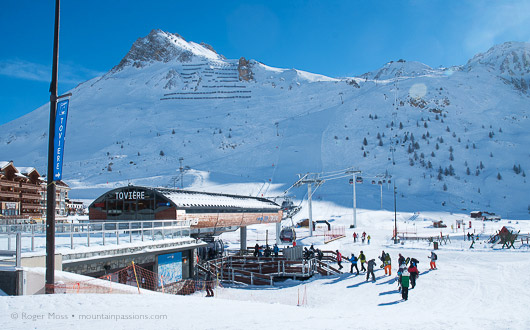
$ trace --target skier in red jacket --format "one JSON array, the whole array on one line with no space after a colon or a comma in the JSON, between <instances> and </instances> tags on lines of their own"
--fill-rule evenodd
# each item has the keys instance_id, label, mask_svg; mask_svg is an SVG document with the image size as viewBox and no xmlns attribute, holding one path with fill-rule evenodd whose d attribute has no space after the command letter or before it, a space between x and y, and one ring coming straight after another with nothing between
<instances>
[{"instance_id":1,"label":"skier in red jacket","mask_svg":"<svg viewBox=\"0 0 530 330\"><path fill-rule=\"evenodd\" d=\"M340 252L337 249L336 252L336 257L339 268L339 270L343 268L343 266L341 264L342 260L342 256Z\"/></svg>"},{"instance_id":2,"label":"skier in red jacket","mask_svg":"<svg viewBox=\"0 0 530 330\"><path fill-rule=\"evenodd\" d=\"M416 263L411 263L411 265L408 269L408 271L410 274L410 279L411 289L414 289L416 283L416 279L419 275L419 272L415 264Z\"/></svg>"}]
</instances>

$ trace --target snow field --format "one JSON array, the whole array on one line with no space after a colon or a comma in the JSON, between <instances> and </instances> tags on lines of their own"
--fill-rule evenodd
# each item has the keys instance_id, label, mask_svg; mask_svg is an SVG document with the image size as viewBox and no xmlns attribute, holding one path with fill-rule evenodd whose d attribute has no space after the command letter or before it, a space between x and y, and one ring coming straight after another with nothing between
<instances>
[{"instance_id":1,"label":"snow field","mask_svg":"<svg viewBox=\"0 0 530 330\"><path fill-rule=\"evenodd\" d=\"M287 280L272 287L230 286L218 288L213 299L203 297L204 293L197 293L191 296L149 295L92 295L88 294L72 295L0 297L0 320L6 329L46 329L64 327L75 329L93 329L97 327L119 329L149 329L156 328L179 329L239 329L262 328L303 329L444 329L450 328L467 329L529 329L530 317L527 311L530 300L525 288L530 286L528 248L507 251L494 249L483 244L471 251L461 240L455 239L448 245L442 245L438 251L437 270L429 271L428 256L432 248L427 243L419 242L394 245L389 240L393 226L393 212L359 210L357 233L365 231L372 236L371 244L353 243L351 224L351 209L324 202L314 202L315 219L333 218L332 226L345 226L347 237L324 245L322 237L308 237L307 229L297 229L298 243L327 250L339 249L345 257L363 250L368 259L376 259L376 283L366 282L364 272L358 276L348 273L335 276L316 276L306 281ZM416 288L409 291L409 301L402 301L395 280L398 253L419 259L420 274ZM264 244L267 230L270 244L274 243L274 225L254 225L248 229L248 246L253 246L258 238L259 244ZM163 315L164 319L137 320L80 319L81 315L97 315ZM530 227L529 221L512 222L502 221L498 223L487 222L486 233L492 232L507 224L527 232ZM378 259L382 249L391 254L393 265L392 276L385 276ZM456 219L466 216L427 212L419 214L418 219L441 219L449 225ZM415 221L418 235L437 235L439 228L430 228L431 221ZM227 246L235 248L239 243L239 231L221 235ZM11 318L12 312L20 316L22 312L46 315L45 319L34 321ZM398 228L412 226L408 220L412 214L399 213ZM65 319L47 319L48 313L64 313L72 317ZM306 293L306 303L297 307L299 291L301 300ZM343 261L343 271L349 271L350 264ZM475 221L472 226L476 228L481 221ZM444 228L444 235L452 230ZM303 210L299 217L306 217Z\"/></svg>"}]
</instances>

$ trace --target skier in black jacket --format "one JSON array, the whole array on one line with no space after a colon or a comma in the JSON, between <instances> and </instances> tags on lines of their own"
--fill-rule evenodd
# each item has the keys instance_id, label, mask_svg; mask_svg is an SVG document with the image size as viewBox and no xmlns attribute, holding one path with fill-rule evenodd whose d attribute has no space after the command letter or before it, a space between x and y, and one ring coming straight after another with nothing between
<instances>
[{"instance_id":1,"label":"skier in black jacket","mask_svg":"<svg viewBox=\"0 0 530 330\"><path fill-rule=\"evenodd\" d=\"M372 281L375 282L374 267L376 264L374 259L372 259L368 261L367 266L367 274L366 281L368 281L371 273L372 277Z\"/></svg>"}]
</instances>

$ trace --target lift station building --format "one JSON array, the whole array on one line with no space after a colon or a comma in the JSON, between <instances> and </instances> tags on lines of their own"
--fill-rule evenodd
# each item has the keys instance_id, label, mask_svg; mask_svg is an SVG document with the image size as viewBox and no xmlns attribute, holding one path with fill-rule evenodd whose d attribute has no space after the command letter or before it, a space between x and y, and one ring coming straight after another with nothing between
<instances>
[{"instance_id":1,"label":"lift station building","mask_svg":"<svg viewBox=\"0 0 530 330\"><path fill-rule=\"evenodd\" d=\"M127 186L108 191L95 200L89 207L89 217L90 221L151 220L189 220L191 224L191 237L202 238L215 236L227 231L234 231L241 227L242 248L246 248L246 226L255 224L276 223L278 233L282 216L282 211L279 205L265 198L215 193L200 192L177 189L132 186Z\"/></svg>"}]
</instances>

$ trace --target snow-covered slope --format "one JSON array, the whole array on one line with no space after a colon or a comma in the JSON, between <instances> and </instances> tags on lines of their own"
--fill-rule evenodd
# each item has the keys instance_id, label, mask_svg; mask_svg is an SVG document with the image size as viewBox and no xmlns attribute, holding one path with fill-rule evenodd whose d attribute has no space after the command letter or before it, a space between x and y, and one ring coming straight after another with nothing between
<instances>
[{"instance_id":1,"label":"snow-covered slope","mask_svg":"<svg viewBox=\"0 0 530 330\"><path fill-rule=\"evenodd\" d=\"M120 63L106 74L81 84L73 90L67 130L64 172L64 179L74 188L71 197L92 198L114 186L130 183L157 186L180 186L179 158L186 172L183 185L194 189L269 196L290 186L298 173L340 170L352 166L363 171L364 184L357 187L358 207L380 208L380 186L370 184L376 175L392 175L397 185L399 210L435 210L486 209L510 217L528 217L530 187L525 178L530 162L527 146L530 142L528 113L530 108L528 43L505 43L476 56L465 65L444 69L434 69L420 63L400 60L361 77L336 79L292 69L272 68L254 60L230 60L216 53L211 46L186 41L178 35L155 30L145 37L138 39ZM14 160L16 166L35 166L41 174L46 173L48 106L44 105L30 114L2 126L0 133L0 150L3 160ZM351 205L351 187L346 179L325 182L313 198L333 201L344 206ZM393 209L392 188L386 183L383 187L383 208ZM301 187L295 194L301 199L305 192Z\"/></svg>"}]
</instances>

